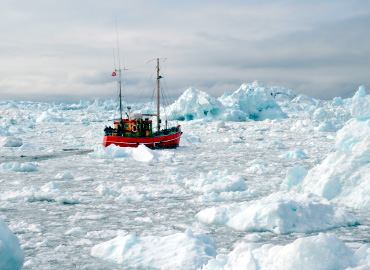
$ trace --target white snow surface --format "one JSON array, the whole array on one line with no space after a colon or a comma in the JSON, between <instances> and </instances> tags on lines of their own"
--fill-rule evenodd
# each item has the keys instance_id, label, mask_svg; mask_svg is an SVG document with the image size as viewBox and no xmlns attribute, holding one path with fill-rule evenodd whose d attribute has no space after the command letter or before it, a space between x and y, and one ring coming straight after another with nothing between
<instances>
[{"instance_id":1,"label":"white snow surface","mask_svg":"<svg viewBox=\"0 0 370 270\"><path fill-rule=\"evenodd\" d=\"M138 267L157 269L287 269L370 269L369 243L370 167L370 138L369 97L364 86L360 87L352 98L345 99L338 97L328 101L318 100L278 86L265 86L258 82L241 85L234 93L226 93L218 98L190 88L171 106L166 108L167 115L172 109L182 121L168 121L169 126L180 124L183 132L180 145L177 149L151 150L143 146L136 148L102 147L104 126L113 125L109 119L117 118L117 101L110 100L81 101L77 104L64 104L0 100L0 217L3 221L1 233L12 231L18 239L24 258L19 257L19 268L43 270L70 269L134 269ZM147 112L149 104L123 104L132 106L132 112ZM0 265L7 262L0 256Z\"/></svg>"}]
</instances>

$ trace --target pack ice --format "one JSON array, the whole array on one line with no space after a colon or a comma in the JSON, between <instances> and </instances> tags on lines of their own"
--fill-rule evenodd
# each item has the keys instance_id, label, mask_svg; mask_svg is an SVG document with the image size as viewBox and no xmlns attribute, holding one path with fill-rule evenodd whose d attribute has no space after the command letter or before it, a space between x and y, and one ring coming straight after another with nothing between
<instances>
[{"instance_id":1,"label":"pack ice","mask_svg":"<svg viewBox=\"0 0 370 270\"><path fill-rule=\"evenodd\" d=\"M133 149L114 146L102 147L103 130L109 119L117 117L117 102L113 100L81 101L77 104L64 104L0 100L0 269L219 269L251 269L255 270L286 269L370 269L369 225L370 159L370 97L361 86L352 98L337 97L332 100L323 101L276 86L264 86L260 81L241 85L237 90L225 93L218 98L190 87L173 103L162 111L180 123L184 132L179 149L155 151L142 146ZM153 112L148 103L130 104L135 112Z\"/></svg>"}]
</instances>

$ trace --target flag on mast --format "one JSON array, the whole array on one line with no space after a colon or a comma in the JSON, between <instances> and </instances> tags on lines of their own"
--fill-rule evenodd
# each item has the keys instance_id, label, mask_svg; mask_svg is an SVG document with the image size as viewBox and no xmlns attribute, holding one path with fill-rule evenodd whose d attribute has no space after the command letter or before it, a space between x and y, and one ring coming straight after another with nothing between
<instances>
[{"instance_id":1,"label":"flag on mast","mask_svg":"<svg viewBox=\"0 0 370 270\"><path fill-rule=\"evenodd\" d=\"M113 72L111 76L116 76L116 72Z\"/></svg>"}]
</instances>

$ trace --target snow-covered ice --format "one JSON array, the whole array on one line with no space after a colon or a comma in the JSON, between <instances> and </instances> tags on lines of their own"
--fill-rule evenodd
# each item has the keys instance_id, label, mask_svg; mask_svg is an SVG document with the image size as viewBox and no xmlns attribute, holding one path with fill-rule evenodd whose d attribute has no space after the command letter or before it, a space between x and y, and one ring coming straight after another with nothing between
<instances>
[{"instance_id":1,"label":"snow-covered ice","mask_svg":"<svg viewBox=\"0 0 370 270\"><path fill-rule=\"evenodd\" d=\"M117 117L117 101L110 100L81 101L77 104L64 104L0 100L0 256L0 268L4 269L10 258L16 265L10 268L47 270L66 269L200 269L370 269L370 229L370 180L370 131L369 96L364 86L358 89L352 98L337 97L329 101L318 100L305 95L297 95L291 90L276 86L270 87L258 82L244 84L217 98L191 87L165 110L175 124L181 124L183 133L178 149L152 150L141 145L137 148L103 147L104 126L113 124L108 120ZM133 112L146 113L151 112L148 104L130 104Z\"/></svg>"},{"instance_id":2,"label":"snow-covered ice","mask_svg":"<svg viewBox=\"0 0 370 270\"><path fill-rule=\"evenodd\" d=\"M264 245L242 242L236 244L232 252L225 256L220 256L215 259L210 260L203 270L213 270L226 269L224 270L239 269L268 270L294 270L298 269L303 270L315 270L364 269L369 269L369 258L370 246L367 244L361 246L359 250L355 251L351 249L334 234L327 234L321 233L318 235L305 238L300 238L291 243L284 246L269 244Z\"/></svg>"},{"instance_id":3,"label":"snow-covered ice","mask_svg":"<svg viewBox=\"0 0 370 270\"><path fill-rule=\"evenodd\" d=\"M199 220L207 224L213 224L221 226L227 226L235 230L255 232L256 231L270 231L278 234L297 233L308 233L326 230L343 226L352 226L358 223L356 219L353 215L342 209L336 208L325 199L312 194L302 194L284 193L275 193L256 201L237 203L208 208L200 212L196 215Z\"/></svg>"},{"instance_id":4,"label":"snow-covered ice","mask_svg":"<svg viewBox=\"0 0 370 270\"><path fill-rule=\"evenodd\" d=\"M367 102L360 103L354 102L361 99L369 101L368 96L362 97L362 93L357 95L352 103L352 112L353 118L347 122L346 126L337 132L335 143L335 152L329 154L324 161L313 168L308 173L306 178L297 185L297 190L305 192L311 192L345 206L356 208L367 208L370 204L370 117L367 113L370 108ZM362 91L362 87L356 94ZM354 110L358 113L353 114Z\"/></svg>"},{"instance_id":5,"label":"snow-covered ice","mask_svg":"<svg viewBox=\"0 0 370 270\"><path fill-rule=\"evenodd\" d=\"M216 256L216 247L210 238L203 234L195 234L189 229L184 233L176 233L161 237L151 236L138 237L134 234L130 234L125 236L121 235L107 242L96 245L92 248L91 255L102 259L115 262L126 266L144 269L154 267L160 269L182 269L186 270L197 269L205 265L208 261Z\"/></svg>"}]
</instances>

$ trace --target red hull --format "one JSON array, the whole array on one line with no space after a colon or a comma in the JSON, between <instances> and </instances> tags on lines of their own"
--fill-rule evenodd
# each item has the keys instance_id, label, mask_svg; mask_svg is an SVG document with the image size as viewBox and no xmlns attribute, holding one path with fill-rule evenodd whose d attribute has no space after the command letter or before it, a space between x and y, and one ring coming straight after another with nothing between
<instances>
[{"instance_id":1,"label":"red hull","mask_svg":"<svg viewBox=\"0 0 370 270\"><path fill-rule=\"evenodd\" d=\"M105 136L103 142L103 146L106 147L112 144L122 147L137 147L142 144L150 148L154 149L171 148L175 148L179 146L181 136L182 132L181 131L167 135L149 137L131 137L109 136Z\"/></svg>"}]
</instances>

